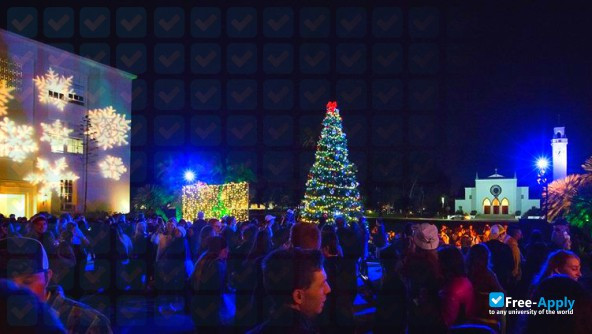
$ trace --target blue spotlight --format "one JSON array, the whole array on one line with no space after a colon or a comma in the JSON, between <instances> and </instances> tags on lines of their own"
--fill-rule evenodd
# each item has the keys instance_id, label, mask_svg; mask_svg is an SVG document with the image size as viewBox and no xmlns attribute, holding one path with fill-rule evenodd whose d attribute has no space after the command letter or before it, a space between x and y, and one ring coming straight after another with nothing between
<instances>
[{"instance_id":1,"label":"blue spotlight","mask_svg":"<svg viewBox=\"0 0 592 334\"><path fill-rule=\"evenodd\" d=\"M540 171L544 171L549 167L549 163L548 159L544 157L539 157L536 162L536 166Z\"/></svg>"},{"instance_id":2,"label":"blue spotlight","mask_svg":"<svg viewBox=\"0 0 592 334\"><path fill-rule=\"evenodd\" d=\"M184 173L184 178L186 182L193 182L195 179L195 173L191 170L186 170Z\"/></svg>"}]
</instances>

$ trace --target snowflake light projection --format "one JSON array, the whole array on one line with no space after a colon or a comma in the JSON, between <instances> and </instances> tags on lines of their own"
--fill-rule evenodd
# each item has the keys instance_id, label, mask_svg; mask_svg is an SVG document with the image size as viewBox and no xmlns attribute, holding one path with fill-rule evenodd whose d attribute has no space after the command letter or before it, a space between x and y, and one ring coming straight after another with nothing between
<instances>
[{"instance_id":1,"label":"snowflake light projection","mask_svg":"<svg viewBox=\"0 0 592 334\"><path fill-rule=\"evenodd\" d=\"M104 178L108 178L116 180L120 179L121 175L127 171L127 168L124 166L121 158L112 156L108 154L105 159L99 163L99 166Z\"/></svg>"},{"instance_id":2,"label":"snowflake light projection","mask_svg":"<svg viewBox=\"0 0 592 334\"><path fill-rule=\"evenodd\" d=\"M33 127L26 125L18 125L7 117L4 117L0 125L0 157L7 157L11 159L15 162L21 162L31 153L38 150L37 144L34 139L34 131Z\"/></svg>"},{"instance_id":3,"label":"snowflake light projection","mask_svg":"<svg viewBox=\"0 0 592 334\"><path fill-rule=\"evenodd\" d=\"M26 176L25 180L30 182L35 185L40 185L39 190L39 196L50 196L52 191L59 192L61 180L70 180L74 181L80 178L71 171L67 170L68 166L65 158L60 158L54 162L53 166L46 160L37 157L37 164L36 166L40 173L33 173Z\"/></svg>"},{"instance_id":4,"label":"snowflake light projection","mask_svg":"<svg viewBox=\"0 0 592 334\"><path fill-rule=\"evenodd\" d=\"M65 145L68 138L70 134L74 130L68 128L61 123L60 120L56 120L54 123L50 124L40 123L43 130L43 134L39 141L44 141L48 142L52 146L61 146Z\"/></svg>"},{"instance_id":5,"label":"snowflake light projection","mask_svg":"<svg viewBox=\"0 0 592 334\"><path fill-rule=\"evenodd\" d=\"M61 76L54 72L52 68L49 68L48 72L43 76L37 76L33 79L39 92L39 100L41 103L52 104L56 106L62 112L68 101L68 94L74 94L74 91L71 89L73 76L67 77Z\"/></svg>"},{"instance_id":6,"label":"snowflake light projection","mask_svg":"<svg viewBox=\"0 0 592 334\"><path fill-rule=\"evenodd\" d=\"M127 139L131 121L125 119L125 115L116 113L116 110L110 106L102 109L96 109L89 111L89 126L88 133L91 138L97 141L98 146L105 150L112 148L115 146L120 146L128 144Z\"/></svg>"},{"instance_id":7,"label":"snowflake light projection","mask_svg":"<svg viewBox=\"0 0 592 334\"><path fill-rule=\"evenodd\" d=\"M7 103L13 98L12 91L16 89L7 85L7 81L5 80L0 80L0 116L4 116L8 114L7 107Z\"/></svg>"}]
</instances>

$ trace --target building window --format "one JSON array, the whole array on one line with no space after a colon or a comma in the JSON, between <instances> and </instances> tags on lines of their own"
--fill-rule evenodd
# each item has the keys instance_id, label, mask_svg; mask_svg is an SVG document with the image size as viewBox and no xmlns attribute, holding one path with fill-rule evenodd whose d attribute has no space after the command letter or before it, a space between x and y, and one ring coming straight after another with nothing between
<instances>
[{"instance_id":1,"label":"building window","mask_svg":"<svg viewBox=\"0 0 592 334\"><path fill-rule=\"evenodd\" d=\"M63 93L60 93L49 90L48 93L49 96L56 99L67 101L67 102L83 106L84 104L84 97L73 93L68 93L68 97L66 99Z\"/></svg>"},{"instance_id":2,"label":"building window","mask_svg":"<svg viewBox=\"0 0 592 334\"><path fill-rule=\"evenodd\" d=\"M84 104L84 97L81 96L76 94L68 94L68 102L71 103L83 106Z\"/></svg>"},{"instance_id":3,"label":"building window","mask_svg":"<svg viewBox=\"0 0 592 334\"><path fill-rule=\"evenodd\" d=\"M524 195L521 195L521 199L524 199Z\"/></svg>"},{"instance_id":4,"label":"building window","mask_svg":"<svg viewBox=\"0 0 592 334\"><path fill-rule=\"evenodd\" d=\"M472 199L472 195L469 195L469 199Z\"/></svg>"},{"instance_id":5,"label":"building window","mask_svg":"<svg viewBox=\"0 0 592 334\"><path fill-rule=\"evenodd\" d=\"M83 154L84 148L82 139L74 138L68 138L63 146L52 146L52 152L55 153L64 153Z\"/></svg>"},{"instance_id":6,"label":"building window","mask_svg":"<svg viewBox=\"0 0 592 334\"><path fill-rule=\"evenodd\" d=\"M61 206L61 210L65 211L69 211L73 210L74 206L73 201L73 181L71 180L61 180L60 183L60 190Z\"/></svg>"}]
</instances>

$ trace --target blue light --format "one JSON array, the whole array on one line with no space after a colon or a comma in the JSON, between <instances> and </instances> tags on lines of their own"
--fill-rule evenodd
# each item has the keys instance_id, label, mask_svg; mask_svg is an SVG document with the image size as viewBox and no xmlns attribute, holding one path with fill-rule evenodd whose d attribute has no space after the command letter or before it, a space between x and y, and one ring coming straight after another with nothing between
<instances>
[{"instance_id":1,"label":"blue light","mask_svg":"<svg viewBox=\"0 0 592 334\"><path fill-rule=\"evenodd\" d=\"M184 173L184 178L186 182L193 182L195 179L195 173L191 170L186 170Z\"/></svg>"},{"instance_id":2,"label":"blue light","mask_svg":"<svg viewBox=\"0 0 592 334\"><path fill-rule=\"evenodd\" d=\"M544 171L549 167L549 163L548 159L544 157L539 157L536 162L536 166L539 170Z\"/></svg>"}]
</instances>

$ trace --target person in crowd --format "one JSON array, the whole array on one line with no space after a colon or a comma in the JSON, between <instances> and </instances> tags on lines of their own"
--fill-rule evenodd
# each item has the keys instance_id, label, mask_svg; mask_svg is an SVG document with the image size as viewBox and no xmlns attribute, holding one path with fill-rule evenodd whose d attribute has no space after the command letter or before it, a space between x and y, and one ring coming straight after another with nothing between
<instances>
[{"instance_id":1,"label":"person in crowd","mask_svg":"<svg viewBox=\"0 0 592 334\"><path fill-rule=\"evenodd\" d=\"M512 253L513 261L512 277L514 281L518 281L521 279L522 273L521 269L522 257L521 251L518 243L522 238L522 232L520 228L516 226L513 226L508 229L507 236L505 242L510 248Z\"/></svg>"},{"instance_id":2,"label":"person in crowd","mask_svg":"<svg viewBox=\"0 0 592 334\"><path fill-rule=\"evenodd\" d=\"M201 230L207 223L205 219L204 220L205 215L203 211L197 213L197 217L187 231L191 253L192 253L192 257L195 261L199 255L198 250L199 252L199 239Z\"/></svg>"},{"instance_id":3,"label":"person in crowd","mask_svg":"<svg viewBox=\"0 0 592 334\"><path fill-rule=\"evenodd\" d=\"M0 333L12 334L13 333L38 333L59 334L66 333L65 328L53 310L45 303L40 301L29 289L20 287L8 280L4 279L0 279ZM21 317L20 310L33 310L27 314L32 314L34 318L30 316Z\"/></svg>"},{"instance_id":4,"label":"person in crowd","mask_svg":"<svg viewBox=\"0 0 592 334\"><path fill-rule=\"evenodd\" d=\"M462 253L457 248L450 246L446 246L438 250L438 258L440 266L440 271L443 281L443 286L440 293L442 301L442 317L445 323L448 328L456 324L462 324L472 318L474 314L474 297L473 286L471 282L467 277L465 270L465 265Z\"/></svg>"},{"instance_id":5,"label":"person in crowd","mask_svg":"<svg viewBox=\"0 0 592 334\"><path fill-rule=\"evenodd\" d=\"M136 224L134 233L132 237L132 247L134 256L143 258L147 259L145 256L149 250L148 243L148 238L147 223L144 221L140 221Z\"/></svg>"},{"instance_id":6,"label":"person in crowd","mask_svg":"<svg viewBox=\"0 0 592 334\"><path fill-rule=\"evenodd\" d=\"M117 223L112 226L114 226L115 238L115 243L118 256L119 259L125 261L129 260L133 254L133 246L131 238L124 232L124 228L122 226L123 223Z\"/></svg>"},{"instance_id":7,"label":"person in crowd","mask_svg":"<svg viewBox=\"0 0 592 334\"><path fill-rule=\"evenodd\" d=\"M555 299L562 300L565 298L575 301L573 307L573 314L566 315L550 314L539 314L535 316L524 317L525 326L522 332L526 334L551 333L577 333L579 334L592 333L592 297L589 292L573 279L564 275L556 275L548 278L541 281L534 291L532 299L537 301L544 297L547 300Z\"/></svg>"},{"instance_id":8,"label":"person in crowd","mask_svg":"<svg viewBox=\"0 0 592 334\"><path fill-rule=\"evenodd\" d=\"M488 248L483 244L472 245L469 251L467 261L467 271L468 277L473 286L474 292L474 318L478 323L482 323L491 327L498 332L501 331L501 326L500 317L489 314L489 292L502 292L504 291L495 274L491 269L490 252Z\"/></svg>"},{"instance_id":9,"label":"person in crowd","mask_svg":"<svg viewBox=\"0 0 592 334\"><path fill-rule=\"evenodd\" d=\"M374 254L376 258L380 258L380 251L385 248L388 244L388 239L382 218L377 218L376 221L375 227L373 228L371 236L372 242L376 249Z\"/></svg>"},{"instance_id":10,"label":"person in crowd","mask_svg":"<svg viewBox=\"0 0 592 334\"><path fill-rule=\"evenodd\" d=\"M514 267L514 261L511 248L501 240L505 240L506 234L505 230L501 225L497 224L492 226L490 230L489 240L485 243L491 253L492 268L501 284L505 290L508 290L514 286L514 282L512 279L512 271Z\"/></svg>"},{"instance_id":11,"label":"person in crowd","mask_svg":"<svg viewBox=\"0 0 592 334\"><path fill-rule=\"evenodd\" d=\"M215 235L218 236L219 236L221 232L223 227L222 222L218 219L213 218L208 221L209 226L211 226Z\"/></svg>"},{"instance_id":12,"label":"person in crowd","mask_svg":"<svg viewBox=\"0 0 592 334\"><path fill-rule=\"evenodd\" d=\"M4 278L29 289L42 301L47 303L57 314L68 333L112 333L109 320L99 312L86 305L65 297L60 286L48 286L52 276L52 272L49 266L47 255L41 243L31 238L10 238L0 240L0 278Z\"/></svg>"},{"instance_id":13,"label":"person in crowd","mask_svg":"<svg viewBox=\"0 0 592 334\"><path fill-rule=\"evenodd\" d=\"M547 246L543 240L543 234L539 229L535 229L530 232L529 240L526 246L526 255L525 264L523 272L523 281L530 285L534 276L539 270L545 261L548 255L549 251Z\"/></svg>"},{"instance_id":14,"label":"person in crowd","mask_svg":"<svg viewBox=\"0 0 592 334\"><path fill-rule=\"evenodd\" d=\"M314 320L323 310L327 296L331 291L323 265L323 257L321 251L317 249L306 250L297 248L275 250L265 257L263 264L264 283L265 289L272 299L274 304L273 312L266 321L248 332L254 334L261 333L292 333L311 334L320 332Z\"/></svg>"},{"instance_id":15,"label":"person in crowd","mask_svg":"<svg viewBox=\"0 0 592 334\"><path fill-rule=\"evenodd\" d=\"M296 247L304 249L314 249L319 250L321 246L321 238L320 231L316 224L304 223L298 223L292 226L290 237L290 241L292 245L292 247Z\"/></svg>"},{"instance_id":16,"label":"person in crowd","mask_svg":"<svg viewBox=\"0 0 592 334\"><path fill-rule=\"evenodd\" d=\"M171 241L172 241L174 237L173 234L176 227L175 222L169 220L166 225L163 223L159 224L159 228L153 236L152 242L156 244L157 248L156 255L156 260L159 260Z\"/></svg>"},{"instance_id":17,"label":"person in crowd","mask_svg":"<svg viewBox=\"0 0 592 334\"><path fill-rule=\"evenodd\" d=\"M347 286L355 276L355 272L347 272L341 249L335 227L326 224L321 231L321 248L324 258L324 266L327 276L327 282L333 291L327 297L323 311L320 317L320 323L322 332L327 333L353 333L355 328L353 303L351 303L354 286Z\"/></svg>"},{"instance_id":18,"label":"person in crowd","mask_svg":"<svg viewBox=\"0 0 592 334\"><path fill-rule=\"evenodd\" d=\"M165 248L156 262L155 272L156 280L156 288L160 290L170 290L183 291L186 286L186 281L193 270L193 265L187 240L185 239L186 233L184 227L174 226L170 236L170 240Z\"/></svg>"},{"instance_id":19,"label":"person in crowd","mask_svg":"<svg viewBox=\"0 0 592 334\"><path fill-rule=\"evenodd\" d=\"M295 214L293 209L288 209L286 212L286 213L283 218L283 221L281 225L289 227L290 226L296 223L296 219Z\"/></svg>"},{"instance_id":20,"label":"person in crowd","mask_svg":"<svg viewBox=\"0 0 592 334\"><path fill-rule=\"evenodd\" d=\"M209 224L204 226L200 232L199 237L199 246L197 251L198 257L202 255L208 248L208 244L209 240L210 239L216 235L215 229L212 227L213 226Z\"/></svg>"},{"instance_id":21,"label":"person in crowd","mask_svg":"<svg viewBox=\"0 0 592 334\"><path fill-rule=\"evenodd\" d=\"M575 281L578 281L582 275L581 272L581 265L580 258L573 252L566 250L557 250L549 254L546 261L541 268L540 272L535 277L532 283L532 288L535 288L543 280L548 277L555 275L565 275Z\"/></svg>"},{"instance_id":22,"label":"person in crowd","mask_svg":"<svg viewBox=\"0 0 592 334\"><path fill-rule=\"evenodd\" d=\"M554 221L551 236L551 242L548 248L553 251L559 249L570 250L572 245L571 242L571 238L569 232L569 225L567 221L563 218L559 218Z\"/></svg>"},{"instance_id":23,"label":"person in crowd","mask_svg":"<svg viewBox=\"0 0 592 334\"><path fill-rule=\"evenodd\" d=\"M18 222L14 214L10 214L9 217L8 222L9 236L20 236L24 234L24 226Z\"/></svg>"},{"instance_id":24,"label":"person in crowd","mask_svg":"<svg viewBox=\"0 0 592 334\"><path fill-rule=\"evenodd\" d=\"M0 239L3 239L9 237L9 224L6 220L5 222L3 217L0 217Z\"/></svg>"},{"instance_id":25,"label":"person in crowd","mask_svg":"<svg viewBox=\"0 0 592 334\"><path fill-rule=\"evenodd\" d=\"M260 229L257 233L252 247L235 279L238 284L236 300L237 302L237 313L241 317L236 322L237 324L251 327L261 321L266 317L265 293L263 285L263 275L261 266L263 259L272 249L271 237L268 229Z\"/></svg>"},{"instance_id":26,"label":"person in crowd","mask_svg":"<svg viewBox=\"0 0 592 334\"><path fill-rule=\"evenodd\" d=\"M56 249L57 242L52 232L48 231L48 223L46 218L42 215L38 215L33 217L31 221L31 231L27 235L27 237L37 240L42 243L48 254L54 254Z\"/></svg>"},{"instance_id":27,"label":"person in crowd","mask_svg":"<svg viewBox=\"0 0 592 334\"><path fill-rule=\"evenodd\" d=\"M207 332L216 331L216 327L224 325L228 322L224 296L226 279L226 261L228 254L228 247L225 239L219 236L214 236L209 240L207 251L200 256L189 279L189 283L193 293L192 308L192 315L197 328Z\"/></svg>"},{"instance_id":28,"label":"person in crowd","mask_svg":"<svg viewBox=\"0 0 592 334\"><path fill-rule=\"evenodd\" d=\"M440 332L446 331L447 327L442 318L441 306L439 292L441 287L437 248L439 244L438 230L434 225L427 223L423 223L417 225L413 235L414 248L414 252L408 252L401 270L401 274L406 291L406 303L405 307L407 311L407 329L409 333L417 333ZM398 323L406 320L399 317L392 320ZM396 327L405 327L400 324Z\"/></svg>"}]
</instances>

